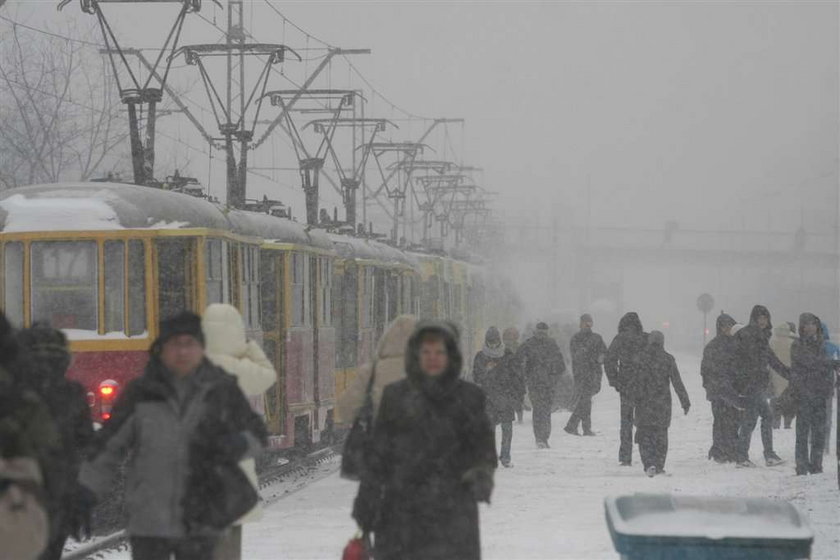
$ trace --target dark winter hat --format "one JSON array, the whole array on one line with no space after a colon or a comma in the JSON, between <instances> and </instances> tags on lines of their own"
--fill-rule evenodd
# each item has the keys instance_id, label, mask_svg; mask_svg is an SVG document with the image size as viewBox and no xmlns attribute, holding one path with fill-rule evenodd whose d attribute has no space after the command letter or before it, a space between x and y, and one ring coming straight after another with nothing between
<instances>
[{"instance_id":1,"label":"dark winter hat","mask_svg":"<svg viewBox=\"0 0 840 560\"><path fill-rule=\"evenodd\" d=\"M49 364L54 369L56 374L63 375L65 370L69 367L71 359L66 337L62 331L44 323L34 323L31 328L22 329L17 336L18 343L23 351L28 352L29 356L38 363Z\"/></svg>"},{"instance_id":2,"label":"dark winter hat","mask_svg":"<svg viewBox=\"0 0 840 560\"><path fill-rule=\"evenodd\" d=\"M197 340L204 346L205 340L201 325L201 317L193 312L185 311L174 316L161 321L159 327L159 334L155 344L158 346L162 345L172 337L185 334L193 337Z\"/></svg>"},{"instance_id":3,"label":"dark winter hat","mask_svg":"<svg viewBox=\"0 0 840 560\"><path fill-rule=\"evenodd\" d=\"M592 316L587 313L580 316L580 323L589 322L589 323L594 322Z\"/></svg>"},{"instance_id":4,"label":"dark winter hat","mask_svg":"<svg viewBox=\"0 0 840 560\"><path fill-rule=\"evenodd\" d=\"M548 325L544 322L538 322L536 326L536 330L541 331L548 331L549 329Z\"/></svg>"},{"instance_id":5,"label":"dark winter hat","mask_svg":"<svg viewBox=\"0 0 840 560\"><path fill-rule=\"evenodd\" d=\"M729 315L725 313L721 313L717 318L716 325L717 333L720 334L727 328L734 326L737 322L734 318Z\"/></svg>"},{"instance_id":6,"label":"dark winter hat","mask_svg":"<svg viewBox=\"0 0 840 560\"><path fill-rule=\"evenodd\" d=\"M488 330L485 336L485 344L490 345L497 345L501 343L501 336L498 329L494 326L491 326Z\"/></svg>"},{"instance_id":7,"label":"dark winter hat","mask_svg":"<svg viewBox=\"0 0 840 560\"><path fill-rule=\"evenodd\" d=\"M663 332L654 330L649 333L648 337L648 341L649 345L654 346L664 347L665 338Z\"/></svg>"}]
</instances>

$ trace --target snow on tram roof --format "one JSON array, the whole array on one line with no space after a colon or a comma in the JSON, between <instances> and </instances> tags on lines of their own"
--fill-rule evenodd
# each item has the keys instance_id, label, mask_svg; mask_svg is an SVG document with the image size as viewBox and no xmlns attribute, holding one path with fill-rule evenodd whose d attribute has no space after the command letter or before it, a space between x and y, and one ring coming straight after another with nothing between
<instances>
[{"instance_id":1,"label":"snow on tram roof","mask_svg":"<svg viewBox=\"0 0 840 560\"><path fill-rule=\"evenodd\" d=\"M291 220L258 213L236 210L226 212L219 206L206 200L179 193L135 185L101 182L80 182L36 185L8 190L0 193L0 232L113 230L118 229L167 229L200 228L225 230L278 242L310 245L331 250L332 245L325 232L317 230L307 231L305 226Z\"/></svg>"},{"instance_id":2,"label":"snow on tram roof","mask_svg":"<svg viewBox=\"0 0 840 560\"><path fill-rule=\"evenodd\" d=\"M392 262L406 265L412 267L418 267L417 260L403 251L381 242L369 239L360 238L347 235L333 234L328 234L329 239L334 245L336 251L343 257L348 258Z\"/></svg>"}]
</instances>

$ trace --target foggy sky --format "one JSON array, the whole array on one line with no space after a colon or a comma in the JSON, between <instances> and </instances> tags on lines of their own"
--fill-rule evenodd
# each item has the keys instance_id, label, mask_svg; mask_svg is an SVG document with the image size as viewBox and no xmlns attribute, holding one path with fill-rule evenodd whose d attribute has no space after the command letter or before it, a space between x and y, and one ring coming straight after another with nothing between
<instances>
[{"instance_id":1,"label":"foggy sky","mask_svg":"<svg viewBox=\"0 0 840 560\"><path fill-rule=\"evenodd\" d=\"M838 147L838 10L836 2L304 2L276 3L293 22L333 45L373 49L372 55L353 58L357 66L390 100L416 114L432 117L463 117L468 121L462 135L455 126L453 144L466 163L483 167L485 187L501 193L499 205L505 213L518 217L557 211L565 223L659 227L672 218L688 229L796 230L803 221L809 230L833 231L837 211ZM76 2L57 15L54 2L10 2L3 10L35 25L57 25L74 17L90 26L92 18L81 16ZM282 25L263 2L253 2L246 18L252 33L264 41L281 41ZM249 195L277 194L303 211L302 196L292 175L283 187L251 176ZM141 23L153 24L155 6L142 11L132 5L132 17L114 20L117 28L154 44ZM198 24L188 27L185 41L204 41L219 34ZM348 85L348 67L337 63L330 77L333 87ZM387 118L402 116L374 97L370 109ZM206 1L201 13L223 25L225 15ZM207 178L207 159L193 157L191 173ZM178 134L201 143L186 123L177 124ZM418 136L423 123L401 124L405 133ZM304 47L301 35L286 28L293 47ZM280 156L262 153L255 160L259 166ZM274 148L290 155L287 145L277 140ZM213 180L224 178L220 166ZM204 99L197 87L192 98Z\"/></svg>"}]
</instances>

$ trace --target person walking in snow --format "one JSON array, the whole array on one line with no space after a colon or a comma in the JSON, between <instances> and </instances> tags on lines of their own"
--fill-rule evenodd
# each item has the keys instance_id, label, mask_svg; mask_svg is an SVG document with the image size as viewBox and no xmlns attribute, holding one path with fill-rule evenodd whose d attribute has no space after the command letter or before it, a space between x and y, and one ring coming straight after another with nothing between
<instances>
[{"instance_id":1,"label":"person walking in snow","mask_svg":"<svg viewBox=\"0 0 840 560\"><path fill-rule=\"evenodd\" d=\"M755 465L749 458L749 451L752 434L760 417L761 419L761 434L766 466L776 466L785 462L773 451L772 412L769 405L769 371L771 367L783 377L789 377L789 368L780 361L769 345L772 329L770 313L765 306L756 305L751 312L749 324L737 332L736 337L738 344L738 366L735 387L739 394L745 396L745 409L741 416L737 454L737 467L754 467Z\"/></svg>"},{"instance_id":2,"label":"person walking in snow","mask_svg":"<svg viewBox=\"0 0 840 560\"><path fill-rule=\"evenodd\" d=\"M771 368L770 374L771 399L770 404L773 415L773 429L780 429L784 418L784 429L791 428L796 406L789 389L789 383L783 376ZM791 347L796 337L797 327L791 323L783 323L774 327L772 336L769 343L770 347L782 363L787 367L791 367Z\"/></svg>"},{"instance_id":3,"label":"person walking in snow","mask_svg":"<svg viewBox=\"0 0 840 560\"><path fill-rule=\"evenodd\" d=\"M818 317L811 313L802 313L799 319L799 339L794 342L791 349L791 361L790 382L797 407L795 456L797 475L818 474L823 472L823 454L824 450L827 409L827 397L832 396L835 380L835 368L838 363L827 354L824 344L823 327Z\"/></svg>"},{"instance_id":4,"label":"person walking in snow","mask_svg":"<svg viewBox=\"0 0 840 560\"><path fill-rule=\"evenodd\" d=\"M734 388L737 363L738 345L732 331L737 322L730 316L722 312L716 322L717 336L709 342L704 349L700 372L707 399L711 404L713 417L712 444L708 454L708 458L720 463L735 462L737 455L736 451L738 438L739 410L743 410L743 404Z\"/></svg>"},{"instance_id":5,"label":"person walking in snow","mask_svg":"<svg viewBox=\"0 0 840 560\"><path fill-rule=\"evenodd\" d=\"M584 436L594 436L591 426L592 397L600 391L603 373L602 369L607 350L606 346L601 336L592 330L594 323L590 314L583 314L580 319L580 330L571 338L570 349L574 379L575 395L575 405L572 413L564 429L568 434L579 435L577 430L579 423L582 427Z\"/></svg>"},{"instance_id":6,"label":"person walking in snow","mask_svg":"<svg viewBox=\"0 0 840 560\"><path fill-rule=\"evenodd\" d=\"M502 436L500 454L500 461L504 467L511 467L511 447L513 432L513 422L517 405L521 402L525 390L517 359L513 351L502 344L502 339L496 327L489 327L485 337L485 347L474 357L473 372L474 381L484 390L487 397L487 413L493 425L501 425Z\"/></svg>"},{"instance_id":7,"label":"person walking in snow","mask_svg":"<svg viewBox=\"0 0 840 560\"><path fill-rule=\"evenodd\" d=\"M353 516L363 531L374 535L373 556L378 560L477 560L481 557L477 502L490 502L497 459L492 427L487 416L484 392L474 384L461 379L462 361L456 330L447 323L425 322L419 324L408 342L406 361L407 378L385 386L373 431L372 449L353 507Z\"/></svg>"},{"instance_id":8,"label":"person walking in snow","mask_svg":"<svg viewBox=\"0 0 840 560\"><path fill-rule=\"evenodd\" d=\"M502 340L505 347L506 351L511 353L515 362L515 366L518 371L521 379L522 375L518 359L516 356L520 347L520 335L517 327L507 327L502 334ZM524 400L525 396L524 391L515 407L516 418L518 423L522 424L524 420Z\"/></svg>"},{"instance_id":9,"label":"person walking in snow","mask_svg":"<svg viewBox=\"0 0 840 560\"><path fill-rule=\"evenodd\" d=\"M71 362L71 356L65 335L61 331L36 322L32 327L18 331L17 338L20 354L15 368L26 373L21 380L24 385L40 396L52 417L58 432L59 444L57 459L50 463L54 484L47 498L47 506L50 522L50 537L48 546L40 558L44 560L59 560L68 536L80 537L85 521L80 515L75 503L78 492L78 476L82 458L93 441L94 433L85 389L82 385L64 377Z\"/></svg>"},{"instance_id":10,"label":"person walking in snow","mask_svg":"<svg viewBox=\"0 0 840 560\"><path fill-rule=\"evenodd\" d=\"M230 304L217 303L209 305L203 314L201 324L205 339L206 355L209 361L235 377L239 387L248 399L254 412L265 419L264 393L277 382L277 373L257 341L247 339L243 320L238 310ZM242 523L256 521L261 517L261 508L258 503L247 515L238 521L221 537L214 554L215 560L237 560L241 559L242 533ZM242 460L240 466L255 490L259 489L255 459L250 457Z\"/></svg>"},{"instance_id":11,"label":"person walking in snow","mask_svg":"<svg viewBox=\"0 0 840 560\"><path fill-rule=\"evenodd\" d=\"M206 358L200 317L189 311L161 322L158 336L150 348L150 358L143 375L129 383L113 408L112 415L99 432L94 451L81 468L80 481L85 490L80 496L90 507L110 490L123 460L131 454L126 476L127 530L134 560L168 559L173 555L179 560L206 560L212 558L222 530L217 524L230 513L226 506L248 491L257 497L244 474L237 477L239 461L255 455L266 443L267 432L261 419L252 409L235 378ZM219 492L232 487L236 488L235 494Z\"/></svg>"},{"instance_id":12,"label":"person walking in snow","mask_svg":"<svg viewBox=\"0 0 840 560\"><path fill-rule=\"evenodd\" d=\"M647 335L644 331L638 314L634 312L628 312L619 320L618 333L609 346L604 363L604 367L609 383L620 394L620 432L619 465L624 466L631 466L632 462L634 411L633 397L636 380L638 376L638 363L637 358L640 353L647 345Z\"/></svg>"},{"instance_id":13,"label":"person walking in snow","mask_svg":"<svg viewBox=\"0 0 840 560\"><path fill-rule=\"evenodd\" d=\"M537 447L544 449L549 447L549 438L551 434L551 417L554 393L556 384L565 371L565 361L557 344L549 335L549 327L545 322L539 322L536 327L534 335L521 346L518 355L533 410L532 416L534 433Z\"/></svg>"},{"instance_id":14,"label":"person walking in snow","mask_svg":"<svg viewBox=\"0 0 840 560\"><path fill-rule=\"evenodd\" d=\"M664 473L668 447L668 429L670 425L672 412L671 385L678 396L684 414L688 414L690 407L690 400L683 383L674 357L664 350L664 335L659 331L653 331L649 334L647 347L638 355L639 368L633 389L635 409L634 420L637 429L635 438L639 448L639 452L645 473L650 477Z\"/></svg>"}]
</instances>

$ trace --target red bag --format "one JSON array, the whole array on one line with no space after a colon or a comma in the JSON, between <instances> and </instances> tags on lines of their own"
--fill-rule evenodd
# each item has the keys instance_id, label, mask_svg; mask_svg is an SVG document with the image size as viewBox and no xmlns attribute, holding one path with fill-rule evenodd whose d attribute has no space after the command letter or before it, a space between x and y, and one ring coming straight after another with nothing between
<instances>
[{"instance_id":1,"label":"red bag","mask_svg":"<svg viewBox=\"0 0 840 560\"><path fill-rule=\"evenodd\" d=\"M348 542L343 551L342 560L371 560L369 537L366 535L358 534Z\"/></svg>"}]
</instances>

